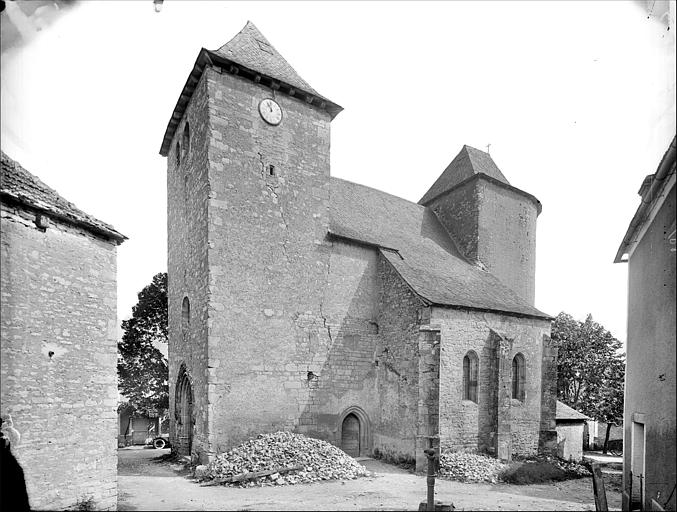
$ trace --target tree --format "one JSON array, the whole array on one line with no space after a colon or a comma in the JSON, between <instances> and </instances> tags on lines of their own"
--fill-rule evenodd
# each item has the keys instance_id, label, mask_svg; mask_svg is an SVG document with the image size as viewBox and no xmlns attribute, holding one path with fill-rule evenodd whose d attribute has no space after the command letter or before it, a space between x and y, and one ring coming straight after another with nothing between
<instances>
[{"instance_id":1,"label":"tree","mask_svg":"<svg viewBox=\"0 0 677 512\"><path fill-rule=\"evenodd\" d=\"M133 308L132 318L122 321L123 336L118 345L118 379L120 391L137 412L147 413L151 410L168 409L168 361L157 347L157 343L167 343L168 337L167 284L167 273L159 273L154 276L151 283L138 294L138 302Z\"/></svg>"},{"instance_id":2,"label":"tree","mask_svg":"<svg viewBox=\"0 0 677 512\"><path fill-rule=\"evenodd\" d=\"M607 450L609 433L612 425L620 425L623 417L623 393L625 364L624 354L620 352L622 345L612 334L594 320L589 313L584 322L578 321L562 311L555 319L552 326L552 338L558 348L558 382L557 389L558 399L575 409L601 422L607 423L607 428L604 445L604 454Z\"/></svg>"}]
</instances>

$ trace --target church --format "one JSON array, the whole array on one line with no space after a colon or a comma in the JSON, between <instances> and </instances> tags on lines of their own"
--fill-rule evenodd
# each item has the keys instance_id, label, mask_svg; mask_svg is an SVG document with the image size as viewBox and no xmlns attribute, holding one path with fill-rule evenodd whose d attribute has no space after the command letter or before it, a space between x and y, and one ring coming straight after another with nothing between
<instances>
[{"instance_id":1,"label":"church","mask_svg":"<svg viewBox=\"0 0 677 512\"><path fill-rule=\"evenodd\" d=\"M556 349L550 343L550 316L534 308L536 222L542 206L534 196L513 186L486 152L465 145L418 203L330 176L330 123L343 108L320 94L304 81L250 21L233 39L215 51L201 49L168 123L159 154L167 157L170 438L177 451L203 463L250 437L278 430L290 430L331 442L351 455L415 461L418 469L425 467L424 449L479 451L508 461L512 455L552 451L556 444Z\"/></svg>"}]
</instances>

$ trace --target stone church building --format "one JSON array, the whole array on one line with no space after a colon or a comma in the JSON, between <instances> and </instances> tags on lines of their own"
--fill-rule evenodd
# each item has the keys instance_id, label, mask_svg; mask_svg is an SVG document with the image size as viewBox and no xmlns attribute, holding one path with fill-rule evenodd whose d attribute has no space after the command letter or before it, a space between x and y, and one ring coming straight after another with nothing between
<instances>
[{"instance_id":1,"label":"stone church building","mask_svg":"<svg viewBox=\"0 0 677 512\"><path fill-rule=\"evenodd\" d=\"M294 71L250 21L231 41L215 51L201 50L169 121L159 153L167 157L169 313L170 437L179 451L204 461L252 436L282 428L330 441L354 456L379 454L385 457L416 459L419 468L425 459L422 450L431 444L445 449L482 451L502 458L552 449L555 445L556 353L549 340L551 317L534 308L535 234L541 204L534 196L512 186L488 154L465 145L418 204L330 175L330 122L343 108L318 93Z\"/></svg>"}]
</instances>

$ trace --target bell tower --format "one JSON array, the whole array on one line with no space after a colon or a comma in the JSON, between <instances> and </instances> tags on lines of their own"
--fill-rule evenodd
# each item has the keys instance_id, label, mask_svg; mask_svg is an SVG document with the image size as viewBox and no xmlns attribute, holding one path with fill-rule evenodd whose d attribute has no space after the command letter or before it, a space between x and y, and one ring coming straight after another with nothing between
<instances>
[{"instance_id":1,"label":"bell tower","mask_svg":"<svg viewBox=\"0 0 677 512\"><path fill-rule=\"evenodd\" d=\"M168 158L168 229L170 404L170 435L178 448L206 461L215 453L256 434L281 429L303 429L302 411L307 410L308 390L303 384L314 359L330 341L321 307L329 268L329 244L325 239L328 227L330 121L343 109L318 93L305 82L250 21L231 41L215 51L201 50L169 122L160 153ZM177 413L177 381L190 382L193 395L191 420Z\"/></svg>"}]
</instances>

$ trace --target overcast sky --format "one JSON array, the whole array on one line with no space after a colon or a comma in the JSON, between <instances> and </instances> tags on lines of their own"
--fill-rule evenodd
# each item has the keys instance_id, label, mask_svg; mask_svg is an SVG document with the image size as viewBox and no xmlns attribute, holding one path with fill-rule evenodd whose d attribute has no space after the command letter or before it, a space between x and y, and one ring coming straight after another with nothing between
<instances>
[{"instance_id":1,"label":"overcast sky","mask_svg":"<svg viewBox=\"0 0 677 512\"><path fill-rule=\"evenodd\" d=\"M147 2L85 2L64 15L28 45L2 52L2 149L77 206L111 225L130 238L118 249L118 317L129 318L138 293L157 272L166 271L166 161L158 153L167 122L200 48L218 49L251 20L312 87L346 109L332 122L331 174L417 202L464 144L488 150L510 183L536 196L543 204L537 235L536 307L554 316L563 310L582 320L588 312L622 341L626 336L627 265L611 263L639 201L637 192L644 176L654 172L675 132L674 81L674 32L641 2L484 2L474 3L452 2L186 2L167 0L160 14Z\"/></svg>"}]
</instances>

